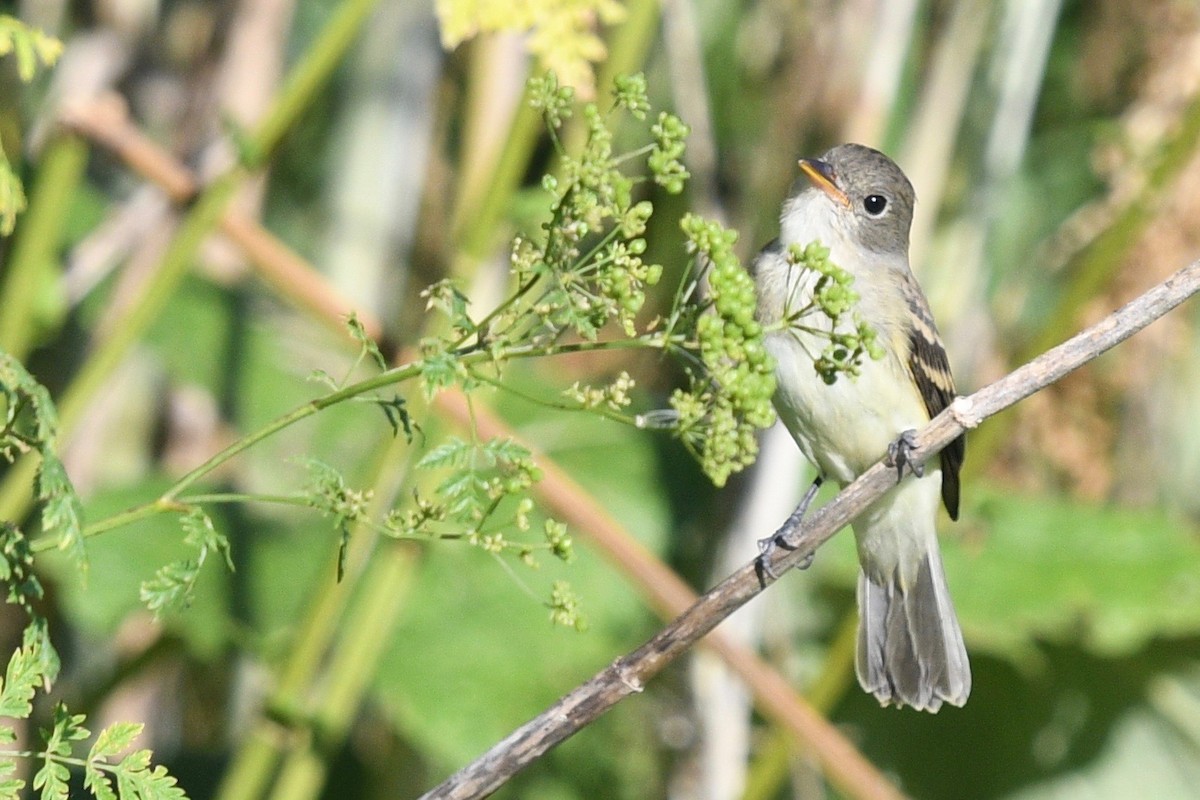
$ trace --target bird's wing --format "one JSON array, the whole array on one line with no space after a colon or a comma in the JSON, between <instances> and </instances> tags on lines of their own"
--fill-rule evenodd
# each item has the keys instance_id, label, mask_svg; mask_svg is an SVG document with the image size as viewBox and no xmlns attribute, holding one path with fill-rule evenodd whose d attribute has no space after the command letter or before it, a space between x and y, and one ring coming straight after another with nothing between
<instances>
[{"instance_id":1,"label":"bird's wing","mask_svg":"<svg viewBox=\"0 0 1200 800\"><path fill-rule=\"evenodd\" d=\"M913 315L913 325L909 333L910 342L908 366L931 419L947 407L957 395L947 355L926 300L916 282L909 279L902 282L905 298ZM961 436L941 450L942 480L942 498L950 517L957 520L959 507L960 483L959 475L965 453L965 436Z\"/></svg>"}]
</instances>

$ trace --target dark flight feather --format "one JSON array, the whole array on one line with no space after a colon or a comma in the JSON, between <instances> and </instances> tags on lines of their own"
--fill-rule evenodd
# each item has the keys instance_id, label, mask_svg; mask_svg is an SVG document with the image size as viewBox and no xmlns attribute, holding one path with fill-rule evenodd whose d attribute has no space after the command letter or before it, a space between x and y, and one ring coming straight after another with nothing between
<instances>
[{"instance_id":1,"label":"dark flight feather","mask_svg":"<svg viewBox=\"0 0 1200 800\"><path fill-rule=\"evenodd\" d=\"M926 301L917 286L904 282L906 300L914 315L914 324L909 333L910 347L908 366L931 419L945 409L957 395L947 356ZM940 453L942 472L942 498L950 517L956 520L958 516L960 493L960 472L965 454L965 434L947 445Z\"/></svg>"}]
</instances>

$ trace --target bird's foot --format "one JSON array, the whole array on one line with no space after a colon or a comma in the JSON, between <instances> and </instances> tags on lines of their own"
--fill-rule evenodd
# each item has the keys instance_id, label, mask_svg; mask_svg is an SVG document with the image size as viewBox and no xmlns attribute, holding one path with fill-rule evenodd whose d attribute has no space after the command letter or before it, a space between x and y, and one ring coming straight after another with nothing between
<instances>
[{"instance_id":1,"label":"bird's foot","mask_svg":"<svg viewBox=\"0 0 1200 800\"><path fill-rule=\"evenodd\" d=\"M765 583L764 576L769 576L772 581L777 580L778 576L773 570L770 563L776 549L792 551L798 549L800 542L796 535L806 512L822 482L822 478L817 477L796 508L784 523L771 536L758 540L759 557L756 561L756 567L759 573L760 581ZM798 565L799 569L806 569L813 561L814 554L810 554Z\"/></svg>"},{"instance_id":2,"label":"bird's foot","mask_svg":"<svg viewBox=\"0 0 1200 800\"><path fill-rule=\"evenodd\" d=\"M911 474L919 478L924 476L924 464L914 463L911 458L911 453L917 446L915 429L908 429L901 433L897 440L889 444L885 463L889 466L897 469L897 482L903 479L906 467Z\"/></svg>"},{"instance_id":3,"label":"bird's foot","mask_svg":"<svg viewBox=\"0 0 1200 800\"><path fill-rule=\"evenodd\" d=\"M799 540L793 540L797 525L792 523L793 518L789 517L789 521L771 536L758 540L759 556L755 563L761 581L765 582L764 575L774 581L780 576L773 570L770 563L777 549L793 551L799 548ZM815 553L810 553L795 567L799 569L807 569L814 560Z\"/></svg>"}]
</instances>

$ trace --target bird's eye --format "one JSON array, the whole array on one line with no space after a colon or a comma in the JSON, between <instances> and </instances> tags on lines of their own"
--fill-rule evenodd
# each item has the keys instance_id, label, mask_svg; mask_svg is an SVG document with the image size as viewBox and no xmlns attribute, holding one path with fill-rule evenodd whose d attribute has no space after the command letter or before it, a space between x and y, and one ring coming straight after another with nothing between
<instances>
[{"instance_id":1,"label":"bird's eye","mask_svg":"<svg viewBox=\"0 0 1200 800\"><path fill-rule=\"evenodd\" d=\"M888 202L886 197L878 194L867 195L863 202L863 208L871 217L878 217L885 211Z\"/></svg>"}]
</instances>

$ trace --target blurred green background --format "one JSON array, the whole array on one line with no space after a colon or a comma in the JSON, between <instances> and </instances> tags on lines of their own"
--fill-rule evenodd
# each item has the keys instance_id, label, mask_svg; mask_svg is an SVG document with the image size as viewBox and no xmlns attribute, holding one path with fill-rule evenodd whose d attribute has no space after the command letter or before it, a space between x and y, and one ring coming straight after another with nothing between
<instances>
[{"instance_id":1,"label":"blurred green background","mask_svg":"<svg viewBox=\"0 0 1200 800\"><path fill-rule=\"evenodd\" d=\"M1200 4L1167 0L890 2L501 0L32 0L0 7L64 40L61 63L24 87L10 58L0 60L0 142L24 179L31 206L0 250L0 343L59 396L96 359L97 343L128 324L141 287L169 260L187 214L97 136L64 134L61 118L111 108L207 183L233 169L238 145L274 107L287 75L327 54L332 77L305 94L259 176L237 181L232 205L286 243L382 328L391 349L413 346L426 325L421 289L448 274L462 281L479 311L505 287L508 239L541 218L540 174L556 165L537 117L521 109L525 77L548 64L586 96L605 97L613 74L645 71L653 99L691 124L689 190L680 198L657 195L650 256L677 272L685 263L676 220L689 207L736 227L744 259L770 238L797 159L849 139L880 147L897 159L918 189L913 261L944 335L961 391L976 390L1142 292L1200 254ZM1200 309L1192 302L1094 363L981 427L968 441L962 521L944 528L945 564L976 674L969 704L931 716L881 709L855 685L842 631L853 609L854 555L849 535L838 536L807 572L787 575L738 626L803 691L815 687L828 716L904 792L918 798L1200 798L1200 358ZM46 610L66 668L56 691L97 720L146 721L148 742L193 797L414 798L657 629L632 583L578 538L579 559L512 578L484 553L452 542L375 551L340 585L334 579L338 537L328 520L306 510L247 503L215 514L232 542L236 573L204 572L191 610L156 622L138 603L138 584L185 550L174 522L146 521L91 539L88 581L51 556L39 561L50 589ZM215 234L187 256L187 271L72 414L62 453L92 520L147 500L220 448L318 394L310 372L344 373L355 348L251 264L243 251ZM716 701L695 665L681 664L514 779L498 798L838 798L803 748L785 742L739 695ZM505 393L482 394L529 444L567 469L622 525L701 590L747 559L769 527L729 533L764 486L785 510L807 479L794 463L773 476L757 470L715 491L675 441L601 419L553 411ZM255 447L218 474L213 490L286 494L307 480L297 457L315 456L369 486L403 453L378 411L346 403ZM661 408L681 374L657 358L608 354L519 365L508 378L524 392L549 396L576 380L600 382L625 369L638 378L637 409ZM591 626L584 634L552 627L531 595L566 577L581 597ZM339 595L323 645L300 658L324 597ZM20 613L0 626L6 649L19 643ZM451 423L419 411L430 442ZM345 47L321 50L335 24L345 25Z\"/></svg>"}]
</instances>

